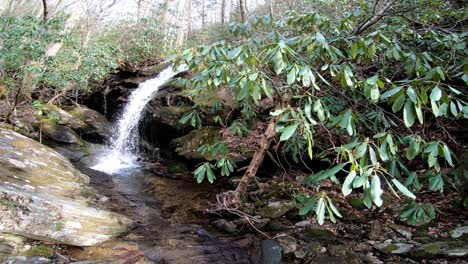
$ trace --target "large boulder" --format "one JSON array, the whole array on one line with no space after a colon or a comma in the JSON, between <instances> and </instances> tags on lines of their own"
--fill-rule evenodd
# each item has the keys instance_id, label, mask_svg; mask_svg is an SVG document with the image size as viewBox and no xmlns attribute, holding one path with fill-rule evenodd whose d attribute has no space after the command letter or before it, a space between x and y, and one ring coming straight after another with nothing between
<instances>
[{"instance_id":1,"label":"large boulder","mask_svg":"<svg viewBox=\"0 0 468 264\"><path fill-rule=\"evenodd\" d=\"M105 241L126 231L131 222L127 217L103 209L98 206L98 202L106 199L89 186L89 177L81 173L65 158L53 150L35 141L8 129L0 128L0 212L0 232L22 235L29 238L78 246L90 246Z\"/></svg>"},{"instance_id":2,"label":"large boulder","mask_svg":"<svg viewBox=\"0 0 468 264\"><path fill-rule=\"evenodd\" d=\"M70 113L76 118L85 123L85 127L81 129L82 133L88 136L97 138L103 140L109 139L112 135L112 126L110 122L102 115L98 112L94 110L88 108L84 106L79 106L70 110Z\"/></svg>"}]
</instances>

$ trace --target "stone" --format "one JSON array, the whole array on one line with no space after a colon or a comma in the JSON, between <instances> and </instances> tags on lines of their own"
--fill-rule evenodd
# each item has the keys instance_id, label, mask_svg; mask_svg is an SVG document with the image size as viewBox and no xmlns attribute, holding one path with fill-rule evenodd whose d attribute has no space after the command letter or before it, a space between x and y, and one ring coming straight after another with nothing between
<instances>
[{"instance_id":1,"label":"stone","mask_svg":"<svg viewBox=\"0 0 468 264\"><path fill-rule=\"evenodd\" d=\"M280 244L283 249L282 253L287 254L294 253L297 249L297 242L295 238L291 236L284 234L280 235L279 234L275 240Z\"/></svg>"},{"instance_id":2,"label":"stone","mask_svg":"<svg viewBox=\"0 0 468 264\"><path fill-rule=\"evenodd\" d=\"M187 134L181 137L175 139L171 142L176 146L175 151L178 155L190 159L202 159L210 161L218 158L212 156L211 152L209 152L202 154L198 151L199 147L206 145L211 145L222 142L229 146L229 144L223 136L221 132L221 128L212 126L204 126L204 127L191 131ZM250 146L246 147L242 147L230 148L230 151L227 156L234 162L239 162L244 161L252 157L255 152L254 146Z\"/></svg>"},{"instance_id":3,"label":"stone","mask_svg":"<svg viewBox=\"0 0 468 264\"><path fill-rule=\"evenodd\" d=\"M375 220L371 222L370 226L369 235L369 239L374 240L379 240L381 236L382 231L382 227L380 221L376 220Z\"/></svg>"},{"instance_id":4,"label":"stone","mask_svg":"<svg viewBox=\"0 0 468 264\"><path fill-rule=\"evenodd\" d=\"M33 140L23 136L11 130L0 128L0 212L0 232L16 234L33 239L78 246L88 246L103 242L124 232L132 222L129 218L100 208L99 204L103 196L99 194L89 186L90 178L80 172L63 156L51 149Z\"/></svg>"},{"instance_id":5,"label":"stone","mask_svg":"<svg viewBox=\"0 0 468 264\"><path fill-rule=\"evenodd\" d=\"M220 220L213 221L212 224L220 230L223 231L230 233L233 233L237 231L237 228L235 224L225 219L218 219Z\"/></svg>"},{"instance_id":6,"label":"stone","mask_svg":"<svg viewBox=\"0 0 468 264\"><path fill-rule=\"evenodd\" d=\"M467 257L468 255L468 247L466 244L465 246L459 247L448 248L441 251L441 254L448 257Z\"/></svg>"},{"instance_id":7,"label":"stone","mask_svg":"<svg viewBox=\"0 0 468 264\"><path fill-rule=\"evenodd\" d=\"M468 234L468 226L461 226L454 229L450 232L451 237L454 238L459 238L465 235L466 234Z\"/></svg>"},{"instance_id":8,"label":"stone","mask_svg":"<svg viewBox=\"0 0 468 264\"><path fill-rule=\"evenodd\" d=\"M350 245L337 244L333 244L328 246L327 250L330 256L344 256L348 254L351 250L351 249Z\"/></svg>"},{"instance_id":9,"label":"stone","mask_svg":"<svg viewBox=\"0 0 468 264\"><path fill-rule=\"evenodd\" d=\"M305 220L295 223L295 226L298 227L308 227L312 226L312 224L310 220Z\"/></svg>"},{"instance_id":10,"label":"stone","mask_svg":"<svg viewBox=\"0 0 468 264\"><path fill-rule=\"evenodd\" d=\"M312 257L322 254L324 248L320 243L316 242L310 242L296 250L294 253L294 256L298 259L303 259L306 257Z\"/></svg>"},{"instance_id":11,"label":"stone","mask_svg":"<svg viewBox=\"0 0 468 264\"><path fill-rule=\"evenodd\" d=\"M414 245L406 243L393 243L390 241L386 241L383 243L379 243L373 246L375 248L382 252L389 254L405 254L411 251L411 250L414 246Z\"/></svg>"},{"instance_id":12,"label":"stone","mask_svg":"<svg viewBox=\"0 0 468 264\"><path fill-rule=\"evenodd\" d=\"M77 119L84 123L85 125L81 127L79 131L84 134L92 137L97 138L102 141L108 139L112 136L112 124L102 115L98 112L94 110L88 108L84 106L78 106L71 109L69 113Z\"/></svg>"},{"instance_id":13,"label":"stone","mask_svg":"<svg viewBox=\"0 0 468 264\"><path fill-rule=\"evenodd\" d=\"M77 144L81 146L82 142L78 134L74 130L69 127L57 124L51 121L42 121L42 125L40 125L39 129L44 137L50 140L60 143L73 144Z\"/></svg>"},{"instance_id":14,"label":"stone","mask_svg":"<svg viewBox=\"0 0 468 264\"><path fill-rule=\"evenodd\" d=\"M348 203L355 209L358 210L363 210L367 208L364 203L362 199L358 197L351 197L347 199Z\"/></svg>"},{"instance_id":15,"label":"stone","mask_svg":"<svg viewBox=\"0 0 468 264\"><path fill-rule=\"evenodd\" d=\"M280 244L274 240L264 240L261 242L262 256L262 263L265 264L280 264L282 259L282 248Z\"/></svg>"},{"instance_id":16,"label":"stone","mask_svg":"<svg viewBox=\"0 0 468 264\"><path fill-rule=\"evenodd\" d=\"M444 256L453 257L463 257L468 255L468 246L465 242L461 241L438 241L434 242L423 244L419 246L415 249L410 252L410 255L415 258L433 258L440 255Z\"/></svg>"},{"instance_id":17,"label":"stone","mask_svg":"<svg viewBox=\"0 0 468 264\"><path fill-rule=\"evenodd\" d=\"M3 264L50 264L57 263L47 258L39 257L32 257L19 256L15 257L11 257L6 260Z\"/></svg>"},{"instance_id":18,"label":"stone","mask_svg":"<svg viewBox=\"0 0 468 264\"><path fill-rule=\"evenodd\" d=\"M41 105L41 110L45 113L46 113L48 117L52 117L57 120L56 121L58 125L61 125L69 127L74 130L82 129L86 126L84 122L77 118L73 115L62 109L54 105L47 104L42 106Z\"/></svg>"},{"instance_id":19,"label":"stone","mask_svg":"<svg viewBox=\"0 0 468 264\"><path fill-rule=\"evenodd\" d=\"M266 225L270 223L271 219L267 218L263 218L259 216L251 220L250 223L244 218L240 218L233 221L237 226L242 226L251 227L251 223L252 224L254 225L256 229L263 229Z\"/></svg>"},{"instance_id":20,"label":"stone","mask_svg":"<svg viewBox=\"0 0 468 264\"><path fill-rule=\"evenodd\" d=\"M263 217L272 218L278 218L284 215L293 208L294 208L294 205L289 201L275 201L277 202L272 202L268 204L264 207L257 211L257 214Z\"/></svg>"},{"instance_id":21,"label":"stone","mask_svg":"<svg viewBox=\"0 0 468 264\"><path fill-rule=\"evenodd\" d=\"M335 241L337 235L333 232L325 229L315 228L305 228L299 235L300 238L306 241L331 242Z\"/></svg>"}]
</instances>

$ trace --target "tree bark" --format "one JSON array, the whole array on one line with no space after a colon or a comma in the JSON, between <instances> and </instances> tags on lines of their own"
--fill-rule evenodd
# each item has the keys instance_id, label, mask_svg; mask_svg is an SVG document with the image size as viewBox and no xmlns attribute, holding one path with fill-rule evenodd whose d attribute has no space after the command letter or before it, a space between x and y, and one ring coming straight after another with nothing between
<instances>
[{"instance_id":1,"label":"tree bark","mask_svg":"<svg viewBox=\"0 0 468 264\"><path fill-rule=\"evenodd\" d=\"M239 202L246 192L249 184L252 179L254 179L260 166L261 165L266 154L271 144L272 140L276 135L275 127L278 117L274 117L271 121L267 127L262 138L260 139L259 146L252 159L244 175L239 182L235 191Z\"/></svg>"},{"instance_id":2,"label":"tree bark","mask_svg":"<svg viewBox=\"0 0 468 264\"><path fill-rule=\"evenodd\" d=\"M226 0L222 0L221 5L221 23L224 24L225 24L225 18L226 4Z\"/></svg>"},{"instance_id":3,"label":"tree bark","mask_svg":"<svg viewBox=\"0 0 468 264\"><path fill-rule=\"evenodd\" d=\"M48 19L48 5L46 0L42 0L43 6L43 20L46 22Z\"/></svg>"},{"instance_id":4,"label":"tree bark","mask_svg":"<svg viewBox=\"0 0 468 264\"><path fill-rule=\"evenodd\" d=\"M244 0L239 0L239 5L241 20L241 22L245 22L246 20L246 9Z\"/></svg>"}]
</instances>

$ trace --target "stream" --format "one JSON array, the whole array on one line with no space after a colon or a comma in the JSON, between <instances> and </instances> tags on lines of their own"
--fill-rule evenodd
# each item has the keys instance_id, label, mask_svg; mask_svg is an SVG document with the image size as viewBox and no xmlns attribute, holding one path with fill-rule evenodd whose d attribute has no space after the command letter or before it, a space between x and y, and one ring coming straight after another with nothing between
<instances>
[{"instance_id":1,"label":"stream","mask_svg":"<svg viewBox=\"0 0 468 264\"><path fill-rule=\"evenodd\" d=\"M138 162L139 158L138 147L138 127L146 106L157 92L159 88L179 72L184 71L184 66L174 71L170 65L156 77L143 82L131 94L115 125L114 133L108 146L98 148L90 155L75 165L92 179L91 184L110 200L103 201L107 208L130 217L135 223L133 229L125 236L98 246L82 249L71 249L66 254L76 259L104 259L118 260L125 263L251 263L250 256L234 244L228 239L224 239L209 232L199 225L191 224L192 219L178 219L176 223L168 217L163 217L163 208L166 198L161 196L163 191L167 196L178 199L180 203L192 204L196 196L201 195L191 192L200 188L192 183L181 184L175 180L156 176L153 172L143 169L143 164ZM160 185L162 180L167 188L154 191L154 195L150 195L145 192L148 187ZM192 209L183 206L182 210ZM175 190L175 185L182 189ZM177 205L170 210L176 210Z\"/></svg>"},{"instance_id":2,"label":"stream","mask_svg":"<svg viewBox=\"0 0 468 264\"><path fill-rule=\"evenodd\" d=\"M173 179L163 178L139 167L128 168L111 175L91 169L90 165L98 155L93 155L76 164L79 169L91 177L91 185L98 190L100 194L104 195L110 199L103 204L110 209L128 216L134 220L135 224L131 231L123 236L97 246L86 248L69 248L65 254L77 260L99 259L109 261L120 261L116 263L178 263L182 264L189 263L254 263L249 254L234 243L231 239L213 231L208 231L200 225L187 223L192 219L179 219L178 223L165 218L162 208L165 202L149 194L145 191L149 181L162 181L166 184L192 189L191 183ZM187 199L182 192L179 199Z\"/></svg>"}]
</instances>

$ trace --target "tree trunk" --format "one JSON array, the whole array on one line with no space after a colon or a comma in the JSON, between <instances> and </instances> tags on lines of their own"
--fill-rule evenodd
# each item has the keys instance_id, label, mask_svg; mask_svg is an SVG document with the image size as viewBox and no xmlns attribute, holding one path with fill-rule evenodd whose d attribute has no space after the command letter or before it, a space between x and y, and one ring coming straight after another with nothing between
<instances>
[{"instance_id":1,"label":"tree trunk","mask_svg":"<svg viewBox=\"0 0 468 264\"><path fill-rule=\"evenodd\" d=\"M244 0L239 0L239 5L241 20L241 22L245 22L246 20L246 11L245 4Z\"/></svg>"},{"instance_id":2,"label":"tree trunk","mask_svg":"<svg viewBox=\"0 0 468 264\"><path fill-rule=\"evenodd\" d=\"M43 6L43 20L46 21L48 20L48 7L47 2L46 0L42 0Z\"/></svg>"},{"instance_id":3,"label":"tree trunk","mask_svg":"<svg viewBox=\"0 0 468 264\"><path fill-rule=\"evenodd\" d=\"M273 8L274 0L268 0L266 1L269 13L269 14L272 18L274 13L273 11Z\"/></svg>"},{"instance_id":4,"label":"tree trunk","mask_svg":"<svg viewBox=\"0 0 468 264\"><path fill-rule=\"evenodd\" d=\"M222 0L221 5L221 23L224 24L225 24L225 18L226 4L226 0Z\"/></svg>"},{"instance_id":5,"label":"tree trunk","mask_svg":"<svg viewBox=\"0 0 468 264\"><path fill-rule=\"evenodd\" d=\"M252 179L255 178L258 169L262 163L265 156L271 144L272 140L276 135L275 127L278 117L274 117L271 121L267 127L262 138L260 139L259 146L252 159L244 175L239 182L235 191L239 203L246 192L249 184Z\"/></svg>"}]
</instances>

